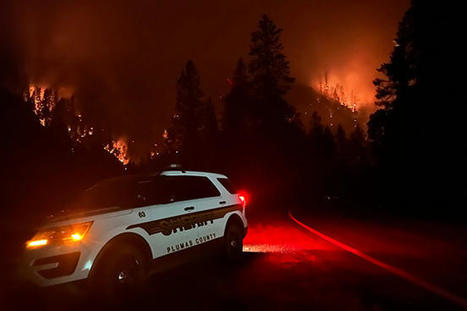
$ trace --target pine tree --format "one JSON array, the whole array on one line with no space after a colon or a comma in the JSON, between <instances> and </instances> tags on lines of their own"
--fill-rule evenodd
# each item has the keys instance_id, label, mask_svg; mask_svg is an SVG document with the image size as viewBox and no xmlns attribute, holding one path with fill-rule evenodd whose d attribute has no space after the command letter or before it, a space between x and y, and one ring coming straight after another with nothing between
<instances>
[{"instance_id":1,"label":"pine tree","mask_svg":"<svg viewBox=\"0 0 467 311\"><path fill-rule=\"evenodd\" d=\"M243 59L240 58L237 63L232 79L232 88L225 98L224 102L225 106L223 118L223 126L225 131L229 135L239 131L241 127L245 125L245 121L250 114L249 109L252 101L251 94L251 84L248 76L246 64L244 63Z\"/></svg>"},{"instance_id":2,"label":"pine tree","mask_svg":"<svg viewBox=\"0 0 467 311\"><path fill-rule=\"evenodd\" d=\"M252 36L249 54L252 58L249 66L249 70L252 75L255 82L259 88L263 88L267 92L276 92L280 95L284 95L289 90L291 85L294 81L294 78L290 77L290 72L289 63L286 59L285 55L282 53L283 47L280 41L280 36L282 29L278 28L267 15L263 15L262 19L260 20L258 30L252 33Z\"/></svg>"},{"instance_id":3,"label":"pine tree","mask_svg":"<svg viewBox=\"0 0 467 311\"><path fill-rule=\"evenodd\" d=\"M467 103L467 98L463 89L463 75L466 69L465 48L461 46L458 40L461 21L455 17L460 8L453 3L443 6L427 1L412 0L411 5L400 23L389 62L382 64L378 70L385 78L375 79L377 105L379 109L370 117L368 134L370 139L380 150L387 155L403 148L412 148L414 140L429 146L433 134L443 141L443 136L450 137L449 132L457 132L453 127L462 122L463 114L459 113L452 114L450 109L442 109L441 104L452 103L458 109L464 111ZM440 122L444 123L439 127L433 125Z\"/></svg>"},{"instance_id":4,"label":"pine tree","mask_svg":"<svg viewBox=\"0 0 467 311\"><path fill-rule=\"evenodd\" d=\"M379 78L374 80L374 84L376 87L376 101L375 103L379 110L370 116L369 127L369 135L370 139L378 144L385 145L380 147L387 148L385 147L394 148L389 145L395 143L402 143L408 135L407 131L411 124L407 124L409 118L404 118L404 115L410 113L407 108L409 99L409 90L414 87L410 85L414 78L411 69L414 65L409 63L410 58L407 54L412 40L408 38L407 29L411 20L409 12L408 12L401 23L393 51L389 63L384 63L378 68L378 72L382 73L387 78L383 79ZM399 135L405 132L405 135ZM400 136L399 139L394 136Z\"/></svg>"},{"instance_id":5,"label":"pine tree","mask_svg":"<svg viewBox=\"0 0 467 311\"><path fill-rule=\"evenodd\" d=\"M365 144L365 135L363 130L359 124L357 124L354 130L351 134L350 136L350 140L356 145L360 146L364 146Z\"/></svg>"},{"instance_id":6,"label":"pine tree","mask_svg":"<svg viewBox=\"0 0 467 311\"><path fill-rule=\"evenodd\" d=\"M219 132L217 119L214 106L210 97L209 99L205 101L202 109L201 120L203 128L202 135L205 141L209 144L215 144L218 137Z\"/></svg>"},{"instance_id":7,"label":"pine tree","mask_svg":"<svg viewBox=\"0 0 467 311\"><path fill-rule=\"evenodd\" d=\"M337 129L336 136L336 142L340 145L341 145L345 144L346 140L346 135L345 131L342 126L343 125L339 124Z\"/></svg>"},{"instance_id":8,"label":"pine tree","mask_svg":"<svg viewBox=\"0 0 467 311\"><path fill-rule=\"evenodd\" d=\"M290 70L289 63L282 52L283 47L280 41L280 35L283 30L279 28L264 14L258 25L258 30L252 33L249 55L250 55L249 72L252 77L252 81L257 99L257 103L255 113L257 117L262 118L266 123L278 124L291 121L295 113L293 109L283 98L290 88L295 79L290 76Z\"/></svg>"},{"instance_id":9,"label":"pine tree","mask_svg":"<svg viewBox=\"0 0 467 311\"><path fill-rule=\"evenodd\" d=\"M348 142L345 131L341 124L339 124L337 130L335 138L336 142L336 147L340 156L342 157L346 156L347 150Z\"/></svg>"},{"instance_id":10,"label":"pine tree","mask_svg":"<svg viewBox=\"0 0 467 311\"><path fill-rule=\"evenodd\" d=\"M45 89L42 101L42 108L40 112L40 119L44 121L44 126L49 127L52 120L53 114L54 107L55 109L57 95L55 90L48 88L46 89Z\"/></svg>"},{"instance_id":11,"label":"pine tree","mask_svg":"<svg viewBox=\"0 0 467 311\"><path fill-rule=\"evenodd\" d=\"M382 65L379 70L385 77L374 81L377 92L377 105L379 109L371 115L368 125L368 135L382 172L382 179L385 184L379 188L387 189L387 198L398 198L412 208L423 205L420 201L411 203L406 198L424 198L429 205L438 200L444 204L445 198L449 196L459 184L439 183L440 180L456 180L451 176L447 176L448 172L456 172L467 171L462 143L465 135L463 126L467 104L467 97L464 89L465 73L467 69L465 58L466 49L459 39L463 36L461 32L463 19L458 14L463 11L459 3L451 2L440 5L431 1L412 0L411 5L400 23L390 61ZM427 190L431 194L430 198L426 197ZM393 191L397 184L398 191ZM464 175L459 173L458 179Z\"/></svg>"},{"instance_id":12,"label":"pine tree","mask_svg":"<svg viewBox=\"0 0 467 311\"><path fill-rule=\"evenodd\" d=\"M324 130L321 117L319 115L315 110L312 114L310 122L310 133L312 136L321 137L323 134Z\"/></svg>"},{"instance_id":13,"label":"pine tree","mask_svg":"<svg viewBox=\"0 0 467 311\"><path fill-rule=\"evenodd\" d=\"M205 98L203 92L200 87L200 76L193 62L190 59L181 73L177 83L177 94L176 99L175 114L173 118L173 127L169 131L170 141L172 141L172 148L176 148L175 153L182 152L182 158L186 165L193 167L205 166L208 159L212 153L217 142L218 129L216 116L214 107L210 98Z\"/></svg>"},{"instance_id":14,"label":"pine tree","mask_svg":"<svg viewBox=\"0 0 467 311\"><path fill-rule=\"evenodd\" d=\"M200 88L200 76L193 62L189 59L177 82L176 106L175 107L176 113L179 117L180 122L186 135L195 132L197 129L197 123L196 118L197 112L200 108L201 104L201 99L204 95Z\"/></svg>"},{"instance_id":15,"label":"pine tree","mask_svg":"<svg viewBox=\"0 0 467 311\"><path fill-rule=\"evenodd\" d=\"M335 145L334 136L332 133L330 126L326 126L323 133L322 142L322 148L323 154L325 157L327 161L332 161L332 158L334 154L335 149Z\"/></svg>"},{"instance_id":16,"label":"pine tree","mask_svg":"<svg viewBox=\"0 0 467 311\"><path fill-rule=\"evenodd\" d=\"M192 157L196 149L196 146L199 142L197 133L199 125L196 117L201 105L201 98L204 95L200 88L200 76L193 62L189 60L181 73L176 85L176 99L175 114L172 119L173 123L173 127L170 132L177 152L182 152L187 158Z\"/></svg>"}]
</instances>

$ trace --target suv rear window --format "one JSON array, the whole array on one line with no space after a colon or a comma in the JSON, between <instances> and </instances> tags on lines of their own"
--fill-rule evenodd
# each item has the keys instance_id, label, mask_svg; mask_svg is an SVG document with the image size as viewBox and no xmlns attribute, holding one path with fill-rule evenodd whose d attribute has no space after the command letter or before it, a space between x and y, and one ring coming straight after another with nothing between
<instances>
[{"instance_id":1,"label":"suv rear window","mask_svg":"<svg viewBox=\"0 0 467 311\"><path fill-rule=\"evenodd\" d=\"M217 180L219 181L228 192L232 194L236 194L237 190L236 189L233 185L231 181L227 178L218 178Z\"/></svg>"}]
</instances>

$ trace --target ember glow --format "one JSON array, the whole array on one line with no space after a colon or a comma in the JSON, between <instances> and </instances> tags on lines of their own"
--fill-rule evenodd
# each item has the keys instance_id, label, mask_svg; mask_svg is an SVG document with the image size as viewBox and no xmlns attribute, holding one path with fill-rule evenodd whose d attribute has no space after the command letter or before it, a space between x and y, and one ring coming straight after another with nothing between
<instances>
[{"instance_id":1,"label":"ember glow","mask_svg":"<svg viewBox=\"0 0 467 311\"><path fill-rule=\"evenodd\" d=\"M75 142L79 143L83 143L86 138L93 135L94 133L94 127L86 123L81 113L76 113L73 118L73 122L69 125L67 127L68 132L70 136Z\"/></svg>"}]
</instances>

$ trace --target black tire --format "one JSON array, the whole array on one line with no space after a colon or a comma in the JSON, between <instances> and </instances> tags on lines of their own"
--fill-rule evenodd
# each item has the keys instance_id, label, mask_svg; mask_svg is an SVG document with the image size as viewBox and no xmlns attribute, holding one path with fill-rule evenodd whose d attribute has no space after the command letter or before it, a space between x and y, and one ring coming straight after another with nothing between
<instances>
[{"instance_id":1,"label":"black tire","mask_svg":"<svg viewBox=\"0 0 467 311\"><path fill-rule=\"evenodd\" d=\"M235 262L239 261L242 255L243 251L243 228L239 225L234 223L230 223L227 227L225 232L224 241L224 249L225 255L229 261Z\"/></svg>"},{"instance_id":2,"label":"black tire","mask_svg":"<svg viewBox=\"0 0 467 311\"><path fill-rule=\"evenodd\" d=\"M108 302L118 302L130 300L136 297L142 288L147 276L148 261L143 251L136 247L129 244L122 244L116 243L105 250L100 259L91 279L93 292L93 295L103 299Z\"/></svg>"}]
</instances>

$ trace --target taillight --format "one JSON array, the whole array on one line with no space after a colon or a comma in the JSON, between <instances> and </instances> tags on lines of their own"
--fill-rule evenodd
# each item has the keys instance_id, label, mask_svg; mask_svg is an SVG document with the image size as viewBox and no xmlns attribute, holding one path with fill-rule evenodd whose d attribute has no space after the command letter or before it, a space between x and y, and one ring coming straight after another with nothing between
<instances>
[{"instance_id":1,"label":"taillight","mask_svg":"<svg viewBox=\"0 0 467 311\"><path fill-rule=\"evenodd\" d=\"M242 205L245 209L247 202L247 194L242 192L243 193L239 193L238 197L241 201L242 203Z\"/></svg>"},{"instance_id":2,"label":"taillight","mask_svg":"<svg viewBox=\"0 0 467 311\"><path fill-rule=\"evenodd\" d=\"M243 195L239 195L239 198L242 202L243 207L245 207L246 203L245 197Z\"/></svg>"}]
</instances>

